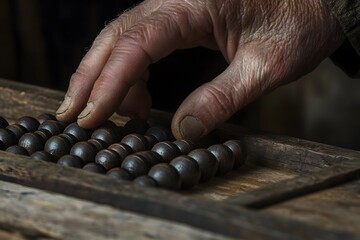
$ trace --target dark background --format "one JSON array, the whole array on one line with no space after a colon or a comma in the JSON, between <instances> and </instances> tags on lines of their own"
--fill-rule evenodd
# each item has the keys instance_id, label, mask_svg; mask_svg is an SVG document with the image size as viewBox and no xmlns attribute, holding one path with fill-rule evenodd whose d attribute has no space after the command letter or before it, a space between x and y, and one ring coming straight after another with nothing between
<instances>
[{"instance_id":1,"label":"dark background","mask_svg":"<svg viewBox=\"0 0 360 240\"><path fill-rule=\"evenodd\" d=\"M80 1L40 0L0 0L0 78L4 78L65 91L71 75L75 70L84 55L97 35L105 25L119 14L140 1L120 0L112 0L102 1L98 0ZM327 58L315 71L305 76L296 82L280 88L256 101L236 114L230 121L246 127L281 134L292 136L353 149L360 150L360 108L359 79L353 79L348 77ZM174 112L183 99L195 88L201 84L210 80L226 68L227 64L222 57L216 52L201 48L189 50L179 50L150 67L150 78L148 86L153 98L153 108L166 111Z\"/></svg>"}]
</instances>

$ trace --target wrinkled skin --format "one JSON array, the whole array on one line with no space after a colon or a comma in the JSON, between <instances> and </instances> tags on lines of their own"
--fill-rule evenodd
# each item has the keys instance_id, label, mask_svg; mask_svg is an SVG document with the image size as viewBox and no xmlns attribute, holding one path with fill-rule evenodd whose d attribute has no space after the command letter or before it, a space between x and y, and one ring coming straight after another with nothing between
<instances>
[{"instance_id":1,"label":"wrinkled skin","mask_svg":"<svg viewBox=\"0 0 360 240\"><path fill-rule=\"evenodd\" d=\"M57 119L69 122L77 117L80 126L88 128L96 127L115 112L133 117L148 118L151 106L151 99L146 87L149 65L167 56L175 50L202 46L220 51L229 64L226 70L218 76L192 92L179 107L172 120L172 130L176 138L198 139L228 119L235 113L264 93L270 91L278 86L295 80L314 69L320 62L338 48L344 40L344 36L336 20L320 0L297 1L293 0L219 0L215 1L201 0L147 0L121 15L105 27L99 35L73 75L64 101L57 112Z\"/></svg>"}]
</instances>

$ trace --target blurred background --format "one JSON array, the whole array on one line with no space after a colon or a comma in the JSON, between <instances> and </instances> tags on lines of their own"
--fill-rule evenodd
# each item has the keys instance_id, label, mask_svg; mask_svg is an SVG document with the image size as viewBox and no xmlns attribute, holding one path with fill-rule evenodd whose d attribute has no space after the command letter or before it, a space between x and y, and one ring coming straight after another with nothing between
<instances>
[{"instance_id":1,"label":"blurred background","mask_svg":"<svg viewBox=\"0 0 360 240\"><path fill-rule=\"evenodd\" d=\"M119 14L140 1L124 0L109 0L105 1L95 0L82 1L56 0L0 0L0 78L23 82L65 91L71 75L75 70L84 55L97 35L105 25ZM295 82L279 88L267 95L260 98L236 114L230 121L251 129L256 129L278 134L296 137L352 149L360 150L360 79L350 78L329 59L325 59L314 71ZM168 57L152 65L150 69L149 89L153 97L153 108L166 111L173 112L186 96L195 88L205 82L210 80L226 68L226 63L218 53L202 48L177 51Z\"/></svg>"}]
</instances>

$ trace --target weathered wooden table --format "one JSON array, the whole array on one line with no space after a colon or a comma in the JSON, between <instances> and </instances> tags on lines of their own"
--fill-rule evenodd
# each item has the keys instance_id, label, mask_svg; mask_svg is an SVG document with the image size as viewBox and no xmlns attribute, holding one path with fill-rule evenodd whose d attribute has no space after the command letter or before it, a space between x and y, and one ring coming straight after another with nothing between
<instances>
[{"instance_id":1,"label":"weathered wooden table","mask_svg":"<svg viewBox=\"0 0 360 240\"><path fill-rule=\"evenodd\" d=\"M243 141L246 152L246 165L222 177L217 177L190 190L173 191L156 188L144 188L127 181L115 180L103 175L40 161L35 161L30 158L0 151L0 239L235 239L360 239L360 152L316 143L294 138L249 132L237 126L223 124L208 137L209 141L221 142L229 138L237 138ZM64 93L52 90L0 79L0 115L7 119L14 120L25 115L34 116L43 113L53 113L59 105ZM154 110L150 122L165 124L169 121L169 115ZM112 120L119 124L124 123L124 118L113 116Z\"/></svg>"}]
</instances>

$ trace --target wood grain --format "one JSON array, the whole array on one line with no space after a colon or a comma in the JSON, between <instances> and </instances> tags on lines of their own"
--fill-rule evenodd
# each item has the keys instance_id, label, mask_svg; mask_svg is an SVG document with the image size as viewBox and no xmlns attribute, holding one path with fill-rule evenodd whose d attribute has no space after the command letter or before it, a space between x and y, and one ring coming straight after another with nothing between
<instances>
[{"instance_id":1,"label":"wood grain","mask_svg":"<svg viewBox=\"0 0 360 240\"><path fill-rule=\"evenodd\" d=\"M27 238L22 234L17 232L9 231L11 232L3 230L2 230L0 226L0 239L15 240L24 240Z\"/></svg>"},{"instance_id":2,"label":"wood grain","mask_svg":"<svg viewBox=\"0 0 360 240\"><path fill-rule=\"evenodd\" d=\"M332 187L336 185L360 178L360 161L348 161L341 164L327 168L326 168L318 172L314 172L312 176L301 176L269 185L254 191L242 194L225 200L227 203L232 204L240 205L257 209L265 208L271 205L277 204L283 201L288 201L293 198L301 196L313 192Z\"/></svg>"},{"instance_id":3,"label":"wood grain","mask_svg":"<svg viewBox=\"0 0 360 240\"><path fill-rule=\"evenodd\" d=\"M330 231L339 229L356 233L360 236L360 180L355 180L339 186L321 191L316 192L291 200L266 208L260 211L291 219L296 219L300 221L310 223L315 226L320 225Z\"/></svg>"},{"instance_id":4,"label":"wood grain","mask_svg":"<svg viewBox=\"0 0 360 240\"><path fill-rule=\"evenodd\" d=\"M289 171L273 169L257 165L247 164L223 176L215 177L207 182L199 184L192 189L181 192L182 194L203 199L208 199L216 201L222 201L240 195L257 190L275 183L288 180L298 176L297 174Z\"/></svg>"},{"instance_id":5,"label":"wood grain","mask_svg":"<svg viewBox=\"0 0 360 240\"><path fill-rule=\"evenodd\" d=\"M0 225L3 227L11 224L13 230L15 227L25 237L31 239L85 239L89 240L94 239L137 239L141 240L160 239L204 239L202 240L233 239L225 236L216 234L191 227L187 225L178 224L138 214L118 210L108 206L104 206L89 202L57 194L52 194L31 188L4 182L0 182ZM20 234L5 232L0 230L0 239L25 239Z\"/></svg>"}]
</instances>

